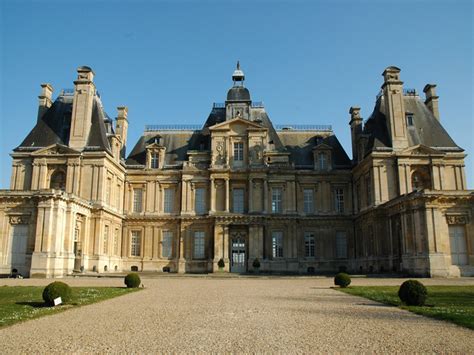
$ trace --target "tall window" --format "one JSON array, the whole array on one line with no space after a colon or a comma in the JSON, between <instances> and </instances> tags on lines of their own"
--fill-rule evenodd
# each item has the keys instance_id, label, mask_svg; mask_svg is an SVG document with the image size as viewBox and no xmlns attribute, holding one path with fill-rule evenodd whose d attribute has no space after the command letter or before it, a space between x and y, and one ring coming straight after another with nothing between
<instances>
[{"instance_id":1,"label":"tall window","mask_svg":"<svg viewBox=\"0 0 474 355\"><path fill-rule=\"evenodd\" d=\"M107 178L106 185L106 202L109 206L111 203L111 194L112 184L112 180L111 178Z\"/></svg>"},{"instance_id":2,"label":"tall window","mask_svg":"<svg viewBox=\"0 0 474 355\"><path fill-rule=\"evenodd\" d=\"M133 191L133 212L137 213L142 212L142 206L143 190L139 188L135 188Z\"/></svg>"},{"instance_id":3,"label":"tall window","mask_svg":"<svg viewBox=\"0 0 474 355\"><path fill-rule=\"evenodd\" d=\"M203 188L196 188L195 191L195 212L198 214L203 214L206 212L205 207L205 189Z\"/></svg>"},{"instance_id":4,"label":"tall window","mask_svg":"<svg viewBox=\"0 0 474 355\"><path fill-rule=\"evenodd\" d=\"M335 191L335 204L336 212L341 213L345 212L344 211L344 192L343 188L336 188Z\"/></svg>"},{"instance_id":5,"label":"tall window","mask_svg":"<svg viewBox=\"0 0 474 355\"><path fill-rule=\"evenodd\" d=\"M272 234L272 254L273 258L278 258L283 257L283 233L280 231L273 231Z\"/></svg>"},{"instance_id":6,"label":"tall window","mask_svg":"<svg viewBox=\"0 0 474 355\"><path fill-rule=\"evenodd\" d=\"M205 256L205 235L203 231L196 231L194 234L194 258L197 259L203 259Z\"/></svg>"},{"instance_id":7,"label":"tall window","mask_svg":"<svg viewBox=\"0 0 474 355\"><path fill-rule=\"evenodd\" d=\"M114 206L118 209L120 209L121 205L121 185L119 184L117 185L116 194L116 206Z\"/></svg>"},{"instance_id":8,"label":"tall window","mask_svg":"<svg viewBox=\"0 0 474 355\"><path fill-rule=\"evenodd\" d=\"M152 152L151 155L150 168L155 169L157 169L159 166L159 153Z\"/></svg>"},{"instance_id":9,"label":"tall window","mask_svg":"<svg viewBox=\"0 0 474 355\"><path fill-rule=\"evenodd\" d=\"M315 237L313 233L311 232L305 232L304 236L305 248L305 256L308 257L315 257Z\"/></svg>"},{"instance_id":10,"label":"tall window","mask_svg":"<svg viewBox=\"0 0 474 355\"><path fill-rule=\"evenodd\" d=\"M165 188L164 191L164 212L167 213L173 213L174 211L174 189L170 188Z\"/></svg>"},{"instance_id":11,"label":"tall window","mask_svg":"<svg viewBox=\"0 0 474 355\"><path fill-rule=\"evenodd\" d=\"M407 126L413 126L413 114L411 113L405 113L406 120Z\"/></svg>"},{"instance_id":12,"label":"tall window","mask_svg":"<svg viewBox=\"0 0 474 355\"><path fill-rule=\"evenodd\" d=\"M244 189L238 188L240 189L233 189L233 212L236 213L244 213Z\"/></svg>"},{"instance_id":13,"label":"tall window","mask_svg":"<svg viewBox=\"0 0 474 355\"><path fill-rule=\"evenodd\" d=\"M103 254L108 254L108 249L109 231L109 227L107 224L104 228L103 245Z\"/></svg>"},{"instance_id":14,"label":"tall window","mask_svg":"<svg viewBox=\"0 0 474 355\"><path fill-rule=\"evenodd\" d=\"M165 258L170 258L172 255L172 247L173 233L170 231L163 231L162 242L162 257Z\"/></svg>"},{"instance_id":15,"label":"tall window","mask_svg":"<svg viewBox=\"0 0 474 355\"><path fill-rule=\"evenodd\" d=\"M337 231L336 234L336 257L339 258L347 258L347 241L346 232L342 231Z\"/></svg>"},{"instance_id":16,"label":"tall window","mask_svg":"<svg viewBox=\"0 0 474 355\"><path fill-rule=\"evenodd\" d=\"M114 255L119 255L119 229L115 229L114 234L113 245Z\"/></svg>"},{"instance_id":17,"label":"tall window","mask_svg":"<svg viewBox=\"0 0 474 355\"><path fill-rule=\"evenodd\" d=\"M244 159L244 146L243 142L235 142L234 145L234 161L243 161Z\"/></svg>"},{"instance_id":18,"label":"tall window","mask_svg":"<svg viewBox=\"0 0 474 355\"><path fill-rule=\"evenodd\" d=\"M303 190L304 204L304 213L309 214L313 213L314 211L314 190L312 189L305 189Z\"/></svg>"},{"instance_id":19,"label":"tall window","mask_svg":"<svg viewBox=\"0 0 474 355\"><path fill-rule=\"evenodd\" d=\"M282 211L282 188L272 188L272 213L281 213Z\"/></svg>"},{"instance_id":20,"label":"tall window","mask_svg":"<svg viewBox=\"0 0 474 355\"><path fill-rule=\"evenodd\" d=\"M318 157L319 159L319 169L322 170L327 170L327 158L326 153L319 153Z\"/></svg>"},{"instance_id":21,"label":"tall window","mask_svg":"<svg viewBox=\"0 0 474 355\"><path fill-rule=\"evenodd\" d=\"M141 254L141 231L132 231L131 234L131 240L130 255L133 256L140 256Z\"/></svg>"}]
</instances>

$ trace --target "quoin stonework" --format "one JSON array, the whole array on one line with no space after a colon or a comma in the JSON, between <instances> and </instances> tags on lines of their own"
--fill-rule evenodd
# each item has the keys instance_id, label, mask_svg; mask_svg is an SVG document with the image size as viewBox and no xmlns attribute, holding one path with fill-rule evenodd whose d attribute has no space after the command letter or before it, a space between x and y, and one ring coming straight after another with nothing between
<instances>
[{"instance_id":1,"label":"quoin stonework","mask_svg":"<svg viewBox=\"0 0 474 355\"><path fill-rule=\"evenodd\" d=\"M372 115L364 122L358 107L350 107L348 119L352 140L352 159L347 155L329 125L276 125L272 123L262 103L253 101L244 83L244 73L238 65L232 76L233 84L224 103L214 103L206 121L195 126L165 125L146 126L142 136L127 156L126 151L129 120L127 107L118 107L115 121L107 115L94 82L94 71L87 66L79 67L74 89L61 91L54 100L51 84L42 84L37 118L32 130L11 154L13 161L10 190L0 190L0 274L18 273L32 277L56 277L85 272L109 273L131 271L208 273L217 271L219 259L224 261L224 272L254 272L253 260L260 260L260 272L287 273L324 273L342 270L359 273L391 272L427 276L451 276L474 275L474 192L467 190L464 162L465 154L444 129L439 114L435 84L425 85L423 99L416 91L404 88L398 67L387 67L383 73L383 82Z\"/></svg>"}]
</instances>

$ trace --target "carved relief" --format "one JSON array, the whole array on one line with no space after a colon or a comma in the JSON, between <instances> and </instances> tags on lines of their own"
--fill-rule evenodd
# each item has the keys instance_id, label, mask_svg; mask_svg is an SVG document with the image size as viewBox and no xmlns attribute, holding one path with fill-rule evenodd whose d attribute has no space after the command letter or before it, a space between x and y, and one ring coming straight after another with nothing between
<instances>
[{"instance_id":1,"label":"carved relief","mask_svg":"<svg viewBox=\"0 0 474 355\"><path fill-rule=\"evenodd\" d=\"M10 216L10 224L13 225L24 224L28 224L29 222L29 216L25 215L18 215L16 216Z\"/></svg>"},{"instance_id":2,"label":"carved relief","mask_svg":"<svg viewBox=\"0 0 474 355\"><path fill-rule=\"evenodd\" d=\"M451 225L455 224L457 225L461 224L463 225L468 223L468 217L465 215L448 215L446 217L447 219L447 223Z\"/></svg>"}]
</instances>

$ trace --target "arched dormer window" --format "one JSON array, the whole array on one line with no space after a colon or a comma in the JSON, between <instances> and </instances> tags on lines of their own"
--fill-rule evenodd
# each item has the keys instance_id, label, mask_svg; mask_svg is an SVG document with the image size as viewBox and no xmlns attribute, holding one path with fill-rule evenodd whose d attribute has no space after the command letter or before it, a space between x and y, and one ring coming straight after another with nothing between
<instances>
[{"instance_id":1,"label":"arched dormer window","mask_svg":"<svg viewBox=\"0 0 474 355\"><path fill-rule=\"evenodd\" d=\"M52 189L63 190L64 192L66 185L66 174L65 172L61 170L57 170L51 175L50 184L50 188Z\"/></svg>"}]
</instances>

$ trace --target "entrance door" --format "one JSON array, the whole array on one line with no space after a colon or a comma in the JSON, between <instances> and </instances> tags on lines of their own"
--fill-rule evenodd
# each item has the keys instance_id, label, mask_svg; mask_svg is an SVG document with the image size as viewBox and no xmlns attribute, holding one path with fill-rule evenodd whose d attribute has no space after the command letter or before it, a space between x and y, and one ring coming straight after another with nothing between
<instances>
[{"instance_id":1,"label":"entrance door","mask_svg":"<svg viewBox=\"0 0 474 355\"><path fill-rule=\"evenodd\" d=\"M17 269L17 273L23 276L29 276L30 267L27 261L27 252L28 230L28 225L22 225L12 225L11 240L12 249L11 258L11 270Z\"/></svg>"},{"instance_id":2,"label":"entrance door","mask_svg":"<svg viewBox=\"0 0 474 355\"><path fill-rule=\"evenodd\" d=\"M464 226L460 225L450 225L449 228L450 243L451 253L451 261L453 265L468 265L467 249Z\"/></svg>"},{"instance_id":3,"label":"entrance door","mask_svg":"<svg viewBox=\"0 0 474 355\"><path fill-rule=\"evenodd\" d=\"M78 228L76 228L74 234L74 257L75 255L74 262L74 270L75 272L79 272L81 271L82 257L82 246L80 241L79 240L79 232L80 232Z\"/></svg>"},{"instance_id":4,"label":"entrance door","mask_svg":"<svg viewBox=\"0 0 474 355\"><path fill-rule=\"evenodd\" d=\"M237 236L232 238L231 249L231 272L238 273L242 273L246 271L246 255L245 238L242 236Z\"/></svg>"}]
</instances>

